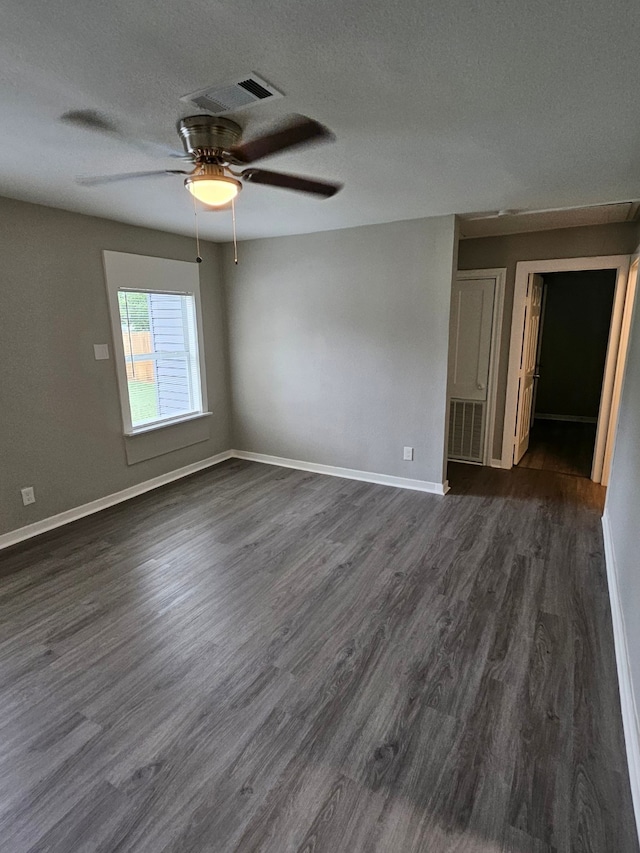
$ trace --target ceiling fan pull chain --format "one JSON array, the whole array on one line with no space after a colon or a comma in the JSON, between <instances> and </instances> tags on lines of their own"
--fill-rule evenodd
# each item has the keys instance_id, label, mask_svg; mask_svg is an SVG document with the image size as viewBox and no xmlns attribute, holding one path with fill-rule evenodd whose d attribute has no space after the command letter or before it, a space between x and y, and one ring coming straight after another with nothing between
<instances>
[{"instance_id":1,"label":"ceiling fan pull chain","mask_svg":"<svg viewBox=\"0 0 640 853\"><path fill-rule=\"evenodd\" d=\"M197 210L196 198L192 195L194 207L195 231L197 255L196 259L196 263L202 263L202 258L200 254L199 233L198 227Z\"/></svg>"},{"instance_id":2,"label":"ceiling fan pull chain","mask_svg":"<svg viewBox=\"0 0 640 853\"><path fill-rule=\"evenodd\" d=\"M237 244L236 231L236 225L235 204L233 198L231 203L232 213L233 236L234 248L234 262L237 266L238 262Z\"/></svg>"}]
</instances>

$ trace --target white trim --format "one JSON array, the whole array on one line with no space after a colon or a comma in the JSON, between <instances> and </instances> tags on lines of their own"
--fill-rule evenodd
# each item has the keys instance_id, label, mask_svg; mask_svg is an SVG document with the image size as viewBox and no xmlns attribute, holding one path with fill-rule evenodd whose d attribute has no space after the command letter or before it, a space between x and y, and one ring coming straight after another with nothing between
<instances>
[{"instance_id":1,"label":"white trim","mask_svg":"<svg viewBox=\"0 0 640 853\"><path fill-rule=\"evenodd\" d=\"M175 418L156 420L133 428L126 370L126 361L122 336L118 294L122 290L129 292L165 293L193 297L196 335L198 374L191 382L196 410L184 414L185 419L208 414L208 409L204 335L200 292L199 265L192 262L107 250L102 251L105 285L110 315L115 366L119 395L124 436L130 436L155 428L159 429L177 422ZM176 282L185 283L189 289L175 289ZM136 287L129 286L131 281L136 283Z\"/></svg>"},{"instance_id":2,"label":"white trim","mask_svg":"<svg viewBox=\"0 0 640 853\"><path fill-rule=\"evenodd\" d=\"M606 446L615 375L625 293L631 255L602 256L525 261L518 262L516 268L509 354L509 362L506 395L502 453L503 467L512 468L513 461L518 392L518 382L524 321L524 312L529 274L604 269L613 269L617 271L616 286L601 398L593 466L591 478L600 483Z\"/></svg>"},{"instance_id":3,"label":"white trim","mask_svg":"<svg viewBox=\"0 0 640 853\"><path fill-rule=\"evenodd\" d=\"M226 451L216 455L180 468L98 499L4 534L0 535L0 549L8 547L112 506L164 485L220 463L234 456L233 451Z\"/></svg>"},{"instance_id":4,"label":"white trim","mask_svg":"<svg viewBox=\"0 0 640 853\"><path fill-rule=\"evenodd\" d=\"M237 458L282 467L290 468L349 479L442 495L446 494L449 489L448 481L438 483L364 471L296 460L252 452L233 450L232 455Z\"/></svg>"},{"instance_id":5,"label":"white trim","mask_svg":"<svg viewBox=\"0 0 640 853\"><path fill-rule=\"evenodd\" d=\"M612 396L611 408L603 461L601 482L604 487L608 485L617 430L619 410L630 342L631 328L633 323L636 289L637 291L638 270L640 257L638 248L631 258L620 333L620 337Z\"/></svg>"},{"instance_id":6,"label":"white trim","mask_svg":"<svg viewBox=\"0 0 640 853\"><path fill-rule=\"evenodd\" d=\"M490 467L495 468L501 469L502 467L502 459L498 458L499 459L493 458L490 461Z\"/></svg>"},{"instance_id":7,"label":"white trim","mask_svg":"<svg viewBox=\"0 0 640 853\"><path fill-rule=\"evenodd\" d=\"M606 356L604 374L599 407L594 456L593 457L591 479L598 483L602 482L605 455L610 429L610 420L612 411L614 390L622 330L627 287L630 265L630 256L626 256L626 268L618 267L617 272L614 299Z\"/></svg>"},{"instance_id":8,"label":"white trim","mask_svg":"<svg viewBox=\"0 0 640 853\"><path fill-rule=\"evenodd\" d=\"M504 310L504 300L507 268L489 268L491 269L457 270L456 275L456 280L468 280L494 278L495 282L490 350L489 373L485 417L485 438L483 452L483 465L490 465L493 451L497 402L498 372Z\"/></svg>"},{"instance_id":9,"label":"white trim","mask_svg":"<svg viewBox=\"0 0 640 853\"><path fill-rule=\"evenodd\" d=\"M472 460L464 459L453 458L449 458L447 462L453 463L459 465L467 465L479 467L483 467L485 462L480 462Z\"/></svg>"},{"instance_id":10,"label":"white trim","mask_svg":"<svg viewBox=\"0 0 640 853\"><path fill-rule=\"evenodd\" d=\"M213 412L200 412L189 414L175 418L169 419L159 422L154 422L148 425L141 426L132 430L132 431L124 434L128 437L133 437L167 427L207 417L212 416Z\"/></svg>"},{"instance_id":11,"label":"white trim","mask_svg":"<svg viewBox=\"0 0 640 853\"><path fill-rule=\"evenodd\" d=\"M634 806L638 836L640 839L640 724L633 691L624 617L622 608L618 583L618 574L613 541L608 513L605 509L602 521L606 567L612 618L617 671L631 791Z\"/></svg>"},{"instance_id":12,"label":"white trim","mask_svg":"<svg viewBox=\"0 0 640 853\"><path fill-rule=\"evenodd\" d=\"M6 548L124 501L232 458L241 459L339 477L440 495L444 495L450 490L448 479L441 483L437 483L306 462L244 451L228 450L114 493L31 524L0 535L0 550Z\"/></svg>"},{"instance_id":13,"label":"white trim","mask_svg":"<svg viewBox=\"0 0 640 853\"><path fill-rule=\"evenodd\" d=\"M556 414L543 414L535 413L534 418L536 420L545 420L578 423L583 423L596 424L598 421L597 417Z\"/></svg>"}]
</instances>

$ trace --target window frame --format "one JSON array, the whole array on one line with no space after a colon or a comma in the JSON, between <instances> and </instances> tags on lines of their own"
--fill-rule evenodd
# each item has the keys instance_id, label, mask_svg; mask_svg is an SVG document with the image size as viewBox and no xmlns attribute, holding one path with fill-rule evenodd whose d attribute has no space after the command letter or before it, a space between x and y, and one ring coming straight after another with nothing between
<instances>
[{"instance_id":1,"label":"window frame","mask_svg":"<svg viewBox=\"0 0 640 853\"><path fill-rule=\"evenodd\" d=\"M111 322L114 357L119 394L123 432L125 436L135 436L204 417L209 416L204 349L204 337L198 265L190 262L104 250L103 254L106 288ZM118 293L127 292L163 293L184 296L192 296L194 300L195 328L200 394L200 409L173 417L147 422L134 428L132 421Z\"/></svg>"}]
</instances>

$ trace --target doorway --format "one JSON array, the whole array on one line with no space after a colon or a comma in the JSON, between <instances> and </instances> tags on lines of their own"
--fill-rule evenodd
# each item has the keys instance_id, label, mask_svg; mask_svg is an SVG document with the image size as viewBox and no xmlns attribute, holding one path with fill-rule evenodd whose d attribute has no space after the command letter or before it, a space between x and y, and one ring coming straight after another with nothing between
<instances>
[{"instance_id":1,"label":"doorway","mask_svg":"<svg viewBox=\"0 0 640 853\"><path fill-rule=\"evenodd\" d=\"M535 274L536 285L541 287L540 314L535 350L529 437L527 450L515 456L514 463L521 467L552 471L590 478L593 464L598 416L600 405L616 281L616 269L602 269Z\"/></svg>"},{"instance_id":2,"label":"doorway","mask_svg":"<svg viewBox=\"0 0 640 853\"><path fill-rule=\"evenodd\" d=\"M555 464L540 460L547 455L552 461L553 451L548 449L553 443L570 445L569 429L583 434L574 436L575 459L566 462L583 472L591 449L590 427L595 429L590 477L594 482L606 484L608 466L617 420L616 388L621 381L626 353L623 331L624 319L630 309L633 287L627 288L630 256L601 257L522 262L517 264L516 271L502 455L502 467L509 468L523 460L525 465ZM601 348L586 346L582 358L591 347L590 390L579 386L587 380L576 381L577 361L567 355L567 340L551 343L551 350L560 348L559 358L569 359L573 367L560 385L551 378L556 387L555 398L549 388L539 397L543 352L543 341L546 316L546 302L554 282L556 287L564 280L566 292L554 291L555 302L569 302L569 309L585 322L594 323L607 338L598 394L594 377L598 374L594 366L602 362ZM608 292L613 278L613 298L601 293L596 300L599 307L586 308L576 291L568 301L567 295L574 285L570 278L554 279L553 275L584 271L601 274L590 279ZM584 425L563 430L552 422L562 423L553 415L561 415L565 422ZM541 407L562 405L561 412L543 411ZM573 410L590 413L573 415L567 409L567 402ZM592 414L594 397L598 398L597 414ZM524 459L533 437L532 455ZM604 312L606 317L598 319L590 315ZM535 417L536 412L550 417ZM560 338L564 328L560 322ZM549 363L543 368L548 374Z\"/></svg>"}]
</instances>

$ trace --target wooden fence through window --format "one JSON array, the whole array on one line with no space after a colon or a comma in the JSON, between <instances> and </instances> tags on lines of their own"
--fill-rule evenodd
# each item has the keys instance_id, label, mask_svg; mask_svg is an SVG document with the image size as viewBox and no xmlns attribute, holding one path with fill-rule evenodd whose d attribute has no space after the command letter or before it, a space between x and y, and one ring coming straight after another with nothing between
<instances>
[{"instance_id":1,"label":"wooden fence through window","mask_svg":"<svg viewBox=\"0 0 640 853\"><path fill-rule=\"evenodd\" d=\"M123 329L123 339L125 358L126 360L132 355L137 356L151 353L152 348L150 331L135 331L129 332ZM155 382L154 360L137 360L134 362L126 361L126 371L128 380L151 382Z\"/></svg>"}]
</instances>

